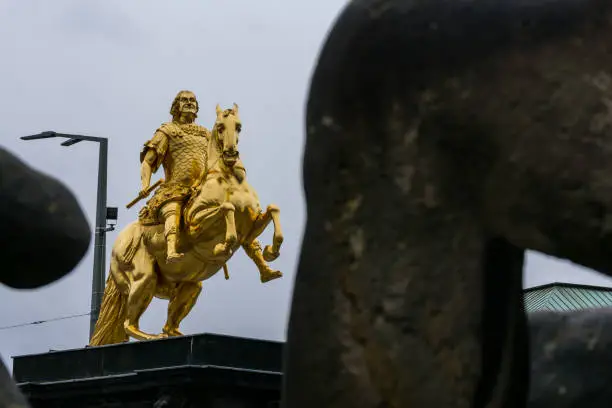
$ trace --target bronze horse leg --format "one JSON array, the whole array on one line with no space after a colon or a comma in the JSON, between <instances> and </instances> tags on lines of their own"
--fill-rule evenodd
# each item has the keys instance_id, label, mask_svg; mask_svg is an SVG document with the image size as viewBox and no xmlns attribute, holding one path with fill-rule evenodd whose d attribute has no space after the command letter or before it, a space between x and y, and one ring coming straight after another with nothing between
<instances>
[{"instance_id":1,"label":"bronze horse leg","mask_svg":"<svg viewBox=\"0 0 612 408\"><path fill-rule=\"evenodd\" d=\"M281 227L280 218L280 210L278 206L274 205L269 205L267 211L270 215L272 219L274 227L273 241L272 245L268 245L264 248L263 255L266 261L270 262L278 258L280 254L280 248L284 239Z\"/></svg>"},{"instance_id":2,"label":"bronze horse leg","mask_svg":"<svg viewBox=\"0 0 612 408\"><path fill-rule=\"evenodd\" d=\"M132 272L132 279L129 292L127 299L127 313L124 327L127 334L132 337L139 340L149 340L166 336L149 334L140 330L139 325L139 320L149 305L156 291L157 279L157 275L155 269L155 259L147 251L143 245L135 254L134 261L135 266Z\"/></svg>"},{"instance_id":3,"label":"bronze horse leg","mask_svg":"<svg viewBox=\"0 0 612 408\"><path fill-rule=\"evenodd\" d=\"M260 274L260 279L263 284L274 279L279 278L283 276L281 272L273 269L268 265L262 253L261 244L256 238L252 240L244 243L242 246L245 252L250 259L254 262L257 267Z\"/></svg>"},{"instance_id":4,"label":"bronze horse leg","mask_svg":"<svg viewBox=\"0 0 612 408\"><path fill-rule=\"evenodd\" d=\"M180 322L189 314L196 302L202 290L202 282L187 282L180 282L173 291L169 300L167 320L162 332L170 336L181 336L182 334L179 330Z\"/></svg>"},{"instance_id":5,"label":"bronze horse leg","mask_svg":"<svg viewBox=\"0 0 612 408\"><path fill-rule=\"evenodd\" d=\"M213 251L213 256L225 255L229 255L233 247L237 241L237 236L234 213L235 215L235 208L233 204L229 202L223 202L219 208L225 220L226 224L226 231L225 235L224 242L220 243L216 245Z\"/></svg>"},{"instance_id":6,"label":"bronze horse leg","mask_svg":"<svg viewBox=\"0 0 612 408\"><path fill-rule=\"evenodd\" d=\"M243 242L247 243L251 242L264 232L271 221L274 226L273 241L272 245L267 245L263 252L263 258L268 262L274 261L280 254L280 248L284 239L280 221L280 208L276 205L272 204L267 207L265 212L257 217L250 233Z\"/></svg>"},{"instance_id":7,"label":"bronze horse leg","mask_svg":"<svg viewBox=\"0 0 612 408\"><path fill-rule=\"evenodd\" d=\"M280 210L277 205L269 205L264 213L256 215L251 231L245 238L242 246L248 256L255 264L259 270L261 283L264 283L282 277L282 272L274 270L266 263L274 260L279 256L280 246L283 240L282 232L280 228L279 216ZM262 252L261 243L256 239L266 229L270 222L274 222L275 229L273 239L273 245L268 247Z\"/></svg>"}]
</instances>

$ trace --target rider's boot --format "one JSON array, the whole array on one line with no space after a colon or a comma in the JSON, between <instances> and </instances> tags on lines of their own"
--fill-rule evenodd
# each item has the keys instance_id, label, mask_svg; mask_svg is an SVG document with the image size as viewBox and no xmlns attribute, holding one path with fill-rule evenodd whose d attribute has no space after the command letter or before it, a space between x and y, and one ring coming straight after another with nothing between
<instances>
[{"instance_id":1,"label":"rider's boot","mask_svg":"<svg viewBox=\"0 0 612 408\"><path fill-rule=\"evenodd\" d=\"M178 225L179 224L180 204L176 202L170 202L161 209L161 212L165 220L164 225L164 234L166 238L167 248L167 254L166 263L174 263L179 261L183 258L184 254L177 251Z\"/></svg>"},{"instance_id":2,"label":"rider's boot","mask_svg":"<svg viewBox=\"0 0 612 408\"><path fill-rule=\"evenodd\" d=\"M177 233L171 233L166 236L167 244L167 254L166 263L174 263L179 261L183 258L184 254L177 252Z\"/></svg>"}]
</instances>

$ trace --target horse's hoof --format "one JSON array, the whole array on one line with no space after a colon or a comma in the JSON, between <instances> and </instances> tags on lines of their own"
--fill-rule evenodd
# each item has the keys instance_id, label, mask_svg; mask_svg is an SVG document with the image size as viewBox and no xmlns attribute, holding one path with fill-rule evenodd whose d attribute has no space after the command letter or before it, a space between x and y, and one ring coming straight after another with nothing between
<instances>
[{"instance_id":1,"label":"horse's hoof","mask_svg":"<svg viewBox=\"0 0 612 408\"><path fill-rule=\"evenodd\" d=\"M264 248L263 254L264 260L267 262L271 262L275 260L279 257L280 253L279 251L274 252L272 248L272 246L268 245Z\"/></svg>"},{"instance_id":2,"label":"horse's hoof","mask_svg":"<svg viewBox=\"0 0 612 408\"><path fill-rule=\"evenodd\" d=\"M173 330L164 330L163 333L164 334L168 337L174 337L183 336L183 333L176 329L171 329Z\"/></svg>"},{"instance_id":3,"label":"horse's hoof","mask_svg":"<svg viewBox=\"0 0 612 408\"><path fill-rule=\"evenodd\" d=\"M265 283L278 278L282 277L284 275L279 271L271 271L260 275L262 276L260 277L261 283Z\"/></svg>"}]
</instances>

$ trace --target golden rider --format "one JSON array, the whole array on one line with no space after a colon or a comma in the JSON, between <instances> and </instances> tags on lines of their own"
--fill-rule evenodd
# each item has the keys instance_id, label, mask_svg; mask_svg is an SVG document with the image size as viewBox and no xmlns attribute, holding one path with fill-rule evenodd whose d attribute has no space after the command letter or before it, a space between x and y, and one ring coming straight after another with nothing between
<instances>
[{"instance_id":1,"label":"golden rider","mask_svg":"<svg viewBox=\"0 0 612 408\"><path fill-rule=\"evenodd\" d=\"M177 250L177 235L179 231L183 204L187 201L207 170L207 152L210 133L206 128L195 123L199 107L195 94L191 91L183 90L178 93L171 106L170 113L173 117L171 122L163 123L155 133L152 139L146 142L140 155L141 165L141 179L142 187L141 194L149 187L152 174L154 174L162 164L166 178L139 214L139 220L142 225L164 224L164 233L167 244L167 263L173 263L179 261L184 255Z\"/></svg>"}]
</instances>

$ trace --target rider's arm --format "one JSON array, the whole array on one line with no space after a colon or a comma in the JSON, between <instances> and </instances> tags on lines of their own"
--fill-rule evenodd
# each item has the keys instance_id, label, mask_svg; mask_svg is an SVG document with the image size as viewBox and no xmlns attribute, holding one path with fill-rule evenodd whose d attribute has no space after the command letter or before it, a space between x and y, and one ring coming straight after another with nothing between
<instances>
[{"instance_id":1,"label":"rider's arm","mask_svg":"<svg viewBox=\"0 0 612 408\"><path fill-rule=\"evenodd\" d=\"M163 131L159 130L154 134L153 138L145 143L143 151L141 153L141 181L142 189L144 190L149 187L152 174L157 171L162 162L168 147L167 135Z\"/></svg>"},{"instance_id":2,"label":"rider's arm","mask_svg":"<svg viewBox=\"0 0 612 408\"><path fill-rule=\"evenodd\" d=\"M141 167L141 183L143 192L149 187L152 174L153 174L153 167L157 160L157 154L155 150L149 149L146 153L143 161Z\"/></svg>"}]
</instances>

